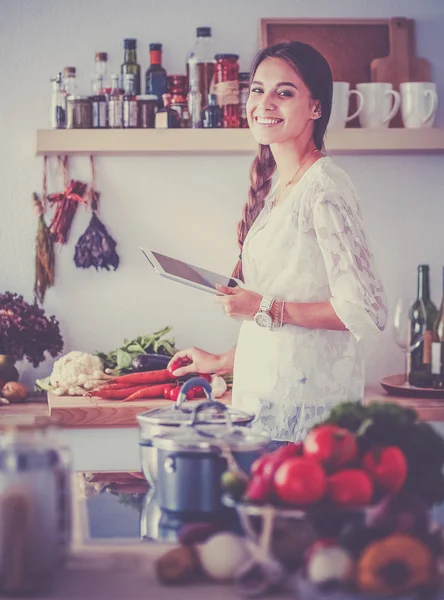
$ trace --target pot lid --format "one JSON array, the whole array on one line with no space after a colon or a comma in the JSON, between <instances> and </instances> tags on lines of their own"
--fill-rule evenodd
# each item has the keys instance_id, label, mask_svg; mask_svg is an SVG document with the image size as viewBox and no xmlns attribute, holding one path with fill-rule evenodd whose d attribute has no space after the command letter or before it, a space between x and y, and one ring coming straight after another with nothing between
<instances>
[{"instance_id":1,"label":"pot lid","mask_svg":"<svg viewBox=\"0 0 444 600\"><path fill-rule=\"evenodd\" d=\"M250 428L242 427L234 427L230 428L217 425L199 425L182 427L153 437L152 443L155 448L171 451L183 451L201 453L219 453L228 447L232 452L247 451L265 451L269 443L269 437L261 433L253 432Z\"/></svg>"},{"instance_id":2,"label":"pot lid","mask_svg":"<svg viewBox=\"0 0 444 600\"><path fill-rule=\"evenodd\" d=\"M144 412L137 415L137 421L143 431L145 425L157 425L176 426L190 424L196 408L203 403L201 401L187 401L180 405L174 404L168 407L152 409ZM218 410L216 406L213 407L209 406L199 413L199 423L210 424L225 424L227 420L225 414ZM229 406L227 408L232 423L236 425L245 425L249 423L254 419L254 415L249 413L244 412Z\"/></svg>"}]
</instances>

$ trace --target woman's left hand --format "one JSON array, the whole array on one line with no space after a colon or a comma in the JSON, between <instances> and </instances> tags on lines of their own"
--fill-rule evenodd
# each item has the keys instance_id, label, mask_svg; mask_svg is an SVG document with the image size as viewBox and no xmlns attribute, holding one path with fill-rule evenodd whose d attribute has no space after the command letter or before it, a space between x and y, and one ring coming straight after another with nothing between
<instances>
[{"instance_id":1,"label":"woman's left hand","mask_svg":"<svg viewBox=\"0 0 444 600\"><path fill-rule=\"evenodd\" d=\"M232 288L216 284L216 287L223 295L215 297L215 301L222 306L228 316L235 319L244 320L253 320L254 316L259 309L262 296L259 294L241 287L236 287Z\"/></svg>"}]
</instances>

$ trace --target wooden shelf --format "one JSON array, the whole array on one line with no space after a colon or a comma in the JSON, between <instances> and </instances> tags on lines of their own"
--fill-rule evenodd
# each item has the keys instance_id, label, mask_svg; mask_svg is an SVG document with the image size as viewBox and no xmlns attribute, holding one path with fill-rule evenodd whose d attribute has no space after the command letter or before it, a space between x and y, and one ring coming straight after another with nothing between
<instances>
[{"instance_id":1,"label":"wooden shelf","mask_svg":"<svg viewBox=\"0 0 444 600\"><path fill-rule=\"evenodd\" d=\"M129 130L82 130L37 130L36 155L103 155L107 156L130 155L231 154L254 154L257 145L248 129L214 130L184 130L180 129L162 130L137 129ZM330 132L326 138L326 149L333 154L340 154L444 152L444 129L437 128L427 129L400 129L369 130L356 128Z\"/></svg>"}]
</instances>

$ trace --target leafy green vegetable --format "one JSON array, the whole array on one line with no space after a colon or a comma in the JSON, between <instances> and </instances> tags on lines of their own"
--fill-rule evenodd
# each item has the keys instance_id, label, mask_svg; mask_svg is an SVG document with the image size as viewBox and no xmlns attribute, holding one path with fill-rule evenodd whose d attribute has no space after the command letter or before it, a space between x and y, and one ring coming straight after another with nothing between
<instances>
[{"instance_id":1,"label":"leafy green vegetable","mask_svg":"<svg viewBox=\"0 0 444 600\"><path fill-rule=\"evenodd\" d=\"M114 374L119 374L126 371L131 370L131 364L133 359L141 353L155 353L167 356L173 356L177 351L175 345L174 339L162 339L173 329L169 326L150 335L142 335L132 340L124 339L124 345L107 353L101 352L94 353L102 360L105 369L111 369Z\"/></svg>"}]
</instances>

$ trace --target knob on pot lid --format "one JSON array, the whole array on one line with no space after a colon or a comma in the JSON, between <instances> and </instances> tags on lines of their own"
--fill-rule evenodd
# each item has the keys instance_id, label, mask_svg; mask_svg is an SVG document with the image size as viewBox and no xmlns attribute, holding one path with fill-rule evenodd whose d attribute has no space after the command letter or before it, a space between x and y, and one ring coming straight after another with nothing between
<instances>
[{"instance_id":1,"label":"knob on pot lid","mask_svg":"<svg viewBox=\"0 0 444 600\"><path fill-rule=\"evenodd\" d=\"M155 425L178 426L191 423L196 407L203 403L200 401L187 401L178 406L175 404L162 408L151 409L137 415L137 420L143 432L144 425ZM225 424L227 421L227 416L209 405L205 410L200 413L199 420L206 424ZM227 410L232 423L236 425L245 425L249 423L254 419L254 415L228 406Z\"/></svg>"},{"instance_id":2,"label":"knob on pot lid","mask_svg":"<svg viewBox=\"0 0 444 600\"><path fill-rule=\"evenodd\" d=\"M152 444L155 448L170 451L182 451L200 453L221 453L226 447L235 452L260 451L266 451L269 443L269 437L261 433L253 432L250 428L240 427L222 427L219 425L202 425L199 421L199 425L183 427L153 437Z\"/></svg>"}]
</instances>

